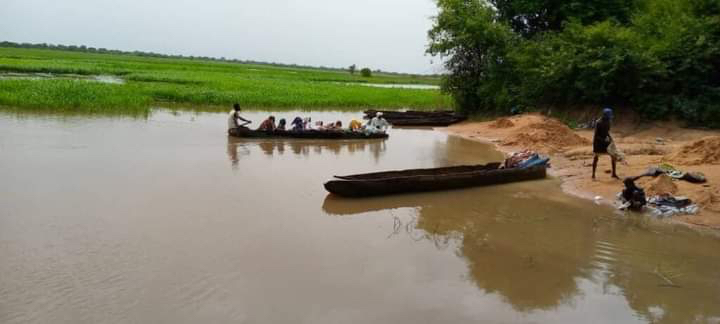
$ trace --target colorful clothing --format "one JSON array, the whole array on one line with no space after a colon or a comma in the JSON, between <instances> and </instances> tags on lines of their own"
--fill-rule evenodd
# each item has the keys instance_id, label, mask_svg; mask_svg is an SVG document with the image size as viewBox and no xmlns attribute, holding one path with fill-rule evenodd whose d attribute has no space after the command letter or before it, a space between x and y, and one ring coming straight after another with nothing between
<instances>
[{"instance_id":1,"label":"colorful clothing","mask_svg":"<svg viewBox=\"0 0 720 324\"><path fill-rule=\"evenodd\" d=\"M350 122L349 127L349 129L354 131L359 130L362 128L362 123L359 121L354 119Z\"/></svg>"}]
</instances>

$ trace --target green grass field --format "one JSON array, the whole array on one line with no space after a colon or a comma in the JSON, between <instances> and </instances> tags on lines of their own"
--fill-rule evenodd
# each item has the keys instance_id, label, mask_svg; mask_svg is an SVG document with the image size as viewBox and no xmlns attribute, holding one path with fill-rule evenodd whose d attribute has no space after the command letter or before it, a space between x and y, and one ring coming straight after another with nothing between
<instances>
[{"instance_id":1,"label":"green grass field","mask_svg":"<svg viewBox=\"0 0 720 324\"><path fill-rule=\"evenodd\" d=\"M356 110L366 108L381 108L446 109L451 106L451 100L437 90L388 88L376 88L361 85L365 83L392 84L438 84L439 80L431 77L378 74L368 78L342 71L284 67L181 59L155 58L127 55L99 54L38 49L0 48L0 106L10 109L29 111L96 113L145 113L152 107L175 106L198 110L226 109L235 101L248 109L299 110ZM103 83L82 79L81 76L112 75L125 81L121 84ZM38 73L52 74L52 77L24 78Z\"/></svg>"}]
</instances>

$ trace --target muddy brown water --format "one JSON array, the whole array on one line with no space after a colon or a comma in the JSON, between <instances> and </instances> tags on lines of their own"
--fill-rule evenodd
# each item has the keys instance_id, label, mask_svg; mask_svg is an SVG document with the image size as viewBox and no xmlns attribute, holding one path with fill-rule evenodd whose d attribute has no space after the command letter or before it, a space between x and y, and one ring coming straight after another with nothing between
<instances>
[{"instance_id":1,"label":"muddy brown water","mask_svg":"<svg viewBox=\"0 0 720 324\"><path fill-rule=\"evenodd\" d=\"M155 112L147 119L18 116L0 112L0 323L546 323L720 322L720 242L716 237L617 213L611 209L562 194L555 179L465 190L352 200L328 196L321 184L335 174L488 162L503 157L490 147L427 129L392 129L389 140L363 141L242 140L225 137L225 114ZM347 120L360 114L312 113L313 120ZM258 123L263 113L247 113ZM276 113L291 120L295 113Z\"/></svg>"}]
</instances>

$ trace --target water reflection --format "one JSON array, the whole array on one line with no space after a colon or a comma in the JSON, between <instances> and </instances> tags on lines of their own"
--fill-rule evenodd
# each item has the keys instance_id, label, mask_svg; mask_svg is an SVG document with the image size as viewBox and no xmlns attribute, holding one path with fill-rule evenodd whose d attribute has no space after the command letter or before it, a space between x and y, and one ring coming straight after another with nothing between
<instances>
[{"instance_id":1,"label":"water reflection","mask_svg":"<svg viewBox=\"0 0 720 324\"><path fill-rule=\"evenodd\" d=\"M630 307L640 316L650 321L658 323L720 323L720 277L717 266L710 266L720 260L717 250L720 245L716 241L677 243L667 243L670 233L660 233L644 231L623 229L614 231L610 227L600 229L607 238L598 242L597 255L613 255L607 261L608 270L606 276L609 284L619 287L626 297Z\"/></svg>"},{"instance_id":2,"label":"water reflection","mask_svg":"<svg viewBox=\"0 0 720 324\"><path fill-rule=\"evenodd\" d=\"M678 228L638 225L635 219L617 219L607 209L589 210L586 203L570 198L552 198L547 195L557 185L554 179L520 184L437 193L418 194L351 200L327 195L322 209L331 216L389 214L394 230L390 237L405 234L415 240L430 240L439 249L457 245L457 254L466 260L470 280L483 292L500 296L517 311L528 314L559 309L564 306L572 307L583 299L605 299L620 295L626 302L597 305L611 312L624 313L629 306L643 320L663 323L702 322L720 317L719 276L709 264L718 264L717 240L704 238L688 233L693 239L683 244L667 243L665 235L677 235Z\"/></svg>"},{"instance_id":3,"label":"water reflection","mask_svg":"<svg viewBox=\"0 0 720 324\"><path fill-rule=\"evenodd\" d=\"M349 214L390 209L412 208L418 214L402 226L410 235L430 240L439 248L447 247L449 239L458 241L459 254L467 260L471 280L485 292L499 294L518 311L529 311L539 309L551 309L570 301L579 294L575 278L582 276L589 265L593 251L592 230L578 217L564 217L561 202L546 201L542 206L524 203L528 200L525 196L492 194L486 188L454 191L450 193L411 195L364 200L350 200L327 196L323 206L324 210L331 214ZM406 225L411 223L413 228L426 233L419 236ZM538 209L555 211L550 213L538 212ZM497 200L509 200L506 204ZM560 216L564 221L557 221Z\"/></svg>"},{"instance_id":4,"label":"water reflection","mask_svg":"<svg viewBox=\"0 0 720 324\"><path fill-rule=\"evenodd\" d=\"M271 156L283 156L287 149L291 154L304 156L315 155L322 155L328 152L334 155L346 154L351 155L362 152L369 152L376 161L380 159L386 150L386 143L384 139L362 140L314 140L292 139L265 139L261 140L253 139L244 139L228 136L227 145L227 155L232 165L236 167L243 156L250 156L253 147L257 147L264 155Z\"/></svg>"}]
</instances>

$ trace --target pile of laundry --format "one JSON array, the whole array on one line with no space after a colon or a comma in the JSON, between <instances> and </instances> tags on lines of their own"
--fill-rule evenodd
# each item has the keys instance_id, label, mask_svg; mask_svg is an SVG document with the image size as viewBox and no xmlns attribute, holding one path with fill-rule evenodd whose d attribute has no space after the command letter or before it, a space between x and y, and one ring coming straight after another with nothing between
<instances>
[{"instance_id":1,"label":"pile of laundry","mask_svg":"<svg viewBox=\"0 0 720 324\"><path fill-rule=\"evenodd\" d=\"M663 163L656 167L652 167L647 170L642 176L650 176L654 177L658 176L662 174L666 174L670 177L677 180L684 180L693 183L703 183L708 182L704 174L700 172L684 172L667 163Z\"/></svg>"},{"instance_id":2,"label":"pile of laundry","mask_svg":"<svg viewBox=\"0 0 720 324\"><path fill-rule=\"evenodd\" d=\"M637 194L628 200L624 197L622 193L618 193L618 199L620 202L618 209L623 210L642 211L647 210L654 216L658 218L665 218L677 215L696 215L699 211L699 206L693 203L689 198L680 196L676 197L668 194L653 196L644 200L644 193L640 195Z\"/></svg>"},{"instance_id":3,"label":"pile of laundry","mask_svg":"<svg viewBox=\"0 0 720 324\"><path fill-rule=\"evenodd\" d=\"M505 161L504 166L506 168L527 168L537 166L549 166L549 158L541 155L534 151L527 149L519 152L514 152L508 155Z\"/></svg>"},{"instance_id":4,"label":"pile of laundry","mask_svg":"<svg viewBox=\"0 0 720 324\"><path fill-rule=\"evenodd\" d=\"M689 215L693 215L698 213L699 207L686 197L675 197L668 194L655 196L648 199L648 208L654 216L661 218L669 217L680 214Z\"/></svg>"}]
</instances>

